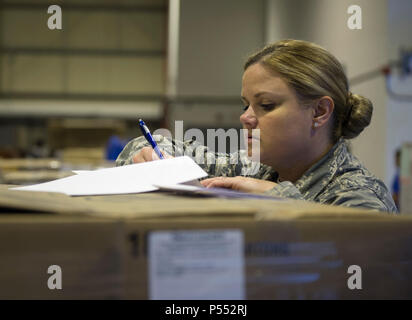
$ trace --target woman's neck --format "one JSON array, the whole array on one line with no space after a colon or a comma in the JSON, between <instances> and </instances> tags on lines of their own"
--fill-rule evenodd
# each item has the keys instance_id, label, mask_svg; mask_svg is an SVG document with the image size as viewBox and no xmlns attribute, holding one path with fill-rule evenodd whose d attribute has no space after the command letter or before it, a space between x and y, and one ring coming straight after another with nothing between
<instances>
[{"instance_id":1,"label":"woman's neck","mask_svg":"<svg viewBox=\"0 0 412 320\"><path fill-rule=\"evenodd\" d=\"M285 168L278 170L276 169L279 175L278 179L281 183L281 181L289 181L295 183L298 179L302 177L302 175L327 154L334 145L329 141L326 143L324 143L318 146L315 151L313 151L309 157L307 157L302 161L296 161L292 167Z\"/></svg>"}]
</instances>

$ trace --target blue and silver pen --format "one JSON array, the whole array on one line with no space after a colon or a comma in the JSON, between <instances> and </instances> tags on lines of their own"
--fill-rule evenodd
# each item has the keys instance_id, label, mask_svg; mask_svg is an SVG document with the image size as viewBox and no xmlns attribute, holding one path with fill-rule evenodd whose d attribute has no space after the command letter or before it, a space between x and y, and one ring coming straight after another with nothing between
<instances>
[{"instance_id":1,"label":"blue and silver pen","mask_svg":"<svg viewBox=\"0 0 412 320\"><path fill-rule=\"evenodd\" d=\"M164 158L157 145L149 130L146 125L142 119L139 119L139 125L142 132L147 141L148 141L160 159L164 159Z\"/></svg>"}]
</instances>

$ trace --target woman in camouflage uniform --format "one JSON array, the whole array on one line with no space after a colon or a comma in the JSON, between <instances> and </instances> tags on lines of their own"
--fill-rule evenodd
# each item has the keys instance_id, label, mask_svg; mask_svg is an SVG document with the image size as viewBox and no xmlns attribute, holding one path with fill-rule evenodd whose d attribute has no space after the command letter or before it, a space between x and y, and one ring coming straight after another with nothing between
<instances>
[{"instance_id":1,"label":"woman in camouflage uniform","mask_svg":"<svg viewBox=\"0 0 412 320\"><path fill-rule=\"evenodd\" d=\"M245 64L242 82L242 98L244 105L244 112L240 118L243 126L248 132L248 146L257 138L253 135L254 129L260 129L260 163L253 162L249 159L251 151L240 151L232 154L216 155L194 141L176 141L160 136L155 136L160 148L182 154L191 155L209 174L211 178L201 181L205 187L223 187L248 192L259 192L275 196L314 201L327 204L364 208L395 213L397 209L388 190L383 182L369 172L349 151L346 140L354 138L370 123L373 106L369 100L349 91L347 78L341 65L336 58L324 49L312 43L295 40L283 40L268 46L249 57ZM143 137L139 137L128 144L117 159L117 165L148 161L153 160L153 151Z\"/></svg>"}]
</instances>

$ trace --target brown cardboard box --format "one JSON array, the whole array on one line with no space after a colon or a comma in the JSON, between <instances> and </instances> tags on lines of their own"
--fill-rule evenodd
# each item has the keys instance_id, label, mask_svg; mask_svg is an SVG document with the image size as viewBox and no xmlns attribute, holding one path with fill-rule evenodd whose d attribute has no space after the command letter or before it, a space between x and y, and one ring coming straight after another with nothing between
<instances>
[{"instance_id":1,"label":"brown cardboard box","mask_svg":"<svg viewBox=\"0 0 412 320\"><path fill-rule=\"evenodd\" d=\"M208 219L185 219L169 221L154 220L141 222L127 221L125 229L128 241L126 253L126 297L141 299L148 299L149 278L148 255L147 249L149 234L161 230L173 231L190 230L240 230L244 234L245 280L245 299L375 299L412 298L412 220L391 218L339 219L295 219L291 220L253 221L246 219ZM349 278L348 269L352 265L359 265L362 271L362 290L349 290L347 283ZM192 290L199 290L195 282Z\"/></svg>"},{"instance_id":2,"label":"brown cardboard box","mask_svg":"<svg viewBox=\"0 0 412 320\"><path fill-rule=\"evenodd\" d=\"M372 299L412 298L412 219L365 211L300 202L286 202L205 198L190 198L158 193L97 197L69 197L59 194L38 194L17 192L12 198L10 191L0 188L0 207L5 212L28 210L31 204L37 211L57 212L61 214L0 215L0 299L25 298L55 299L76 298L143 299L156 298L152 290L156 274L149 260L157 250L152 239L163 231L173 235L191 230L198 234L212 234L211 242L201 240L181 242L187 247L174 246L161 257L162 270L176 273L169 283L156 281L156 288L167 292L176 293L175 298L186 296L193 298L200 296L209 299L221 298L215 293L225 290L234 294L225 297L241 297L247 299ZM63 290L49 290L47 286L47 267L53 264L61 266L63 274ZM362 273L362 289L349 290L347 282L352 275L347 273L350 265L360 266ZM231 247L214 241L213 237L234 231L242 235L242 241ZM241 248L242 263L235 259L225 259L224 250L229 248ZM226 262L233 267L233 280L229 272L219 274ZM227 283L242 286L241 293L227 289ZM188 251L198 256L195 260L181 254L192 244ZM187 280L199 274L198 280ZM204 256L205 265L198 265ZM234 271L242 269L240 276ZM234 252L227 251L228 257ZM189 267L184 266L187 259Z\"/></svg>"},{"instance_id":3,"label":"brown cardboard box","mask_svg":"<svg viewBox=\"0 0 412 320\"><path fill-rule=\"evenodd\" d=\"M0 221L0 299L115 299L124 298L124 293L123 238L121 225L111 220L40 214L15 214L13 215L2 215ZM53 274L48 272L48 268L53 265L57 265L61 268L62 280L62 289L49 290L48 280Z\"/></svg>"},{"instance_id":4,"label":"brown cardboard box","mask_svg":"<svg viewBox=\"0 0 412 320\"><path fill-rule=\"evenodd\" d=\"M179 197L172 197L162 194L150 194L92 197L69 197L63 194L15 191L4 185L0 189L0 299L120 299L129 298L126 294L126 272L125 264L128 259L127 249L130 243L129 235L125 233L126 219L137 218L140 222L149 217L186 216L197 214L204 216L225 214L238 216L243 215L251 216L255 211L236 204L229 204L217 199L183 199ZM50 275L46 272L51 265L60 265L62 272L62 290L50 290L47 285Z\"/></svg>"}]
</instances>

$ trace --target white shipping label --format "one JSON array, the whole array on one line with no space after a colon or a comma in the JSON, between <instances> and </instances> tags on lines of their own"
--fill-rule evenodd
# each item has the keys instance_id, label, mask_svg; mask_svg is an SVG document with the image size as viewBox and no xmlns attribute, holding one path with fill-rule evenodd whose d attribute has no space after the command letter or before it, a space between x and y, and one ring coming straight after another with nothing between
<instances>
[{"instance_id":1,"label":"white shipping label","mask_svg":"<svg viewBox=\"0 0 412 320\"><path fill-rule=\"evenodd\" d=\"M182 299L186 300L209 299L245 299L244 260L244 240L242 230L201 230L179 231L161 231L151 232L148 239L149 285L149 299L175 300Z\"/></svg>"}]
</instances>

